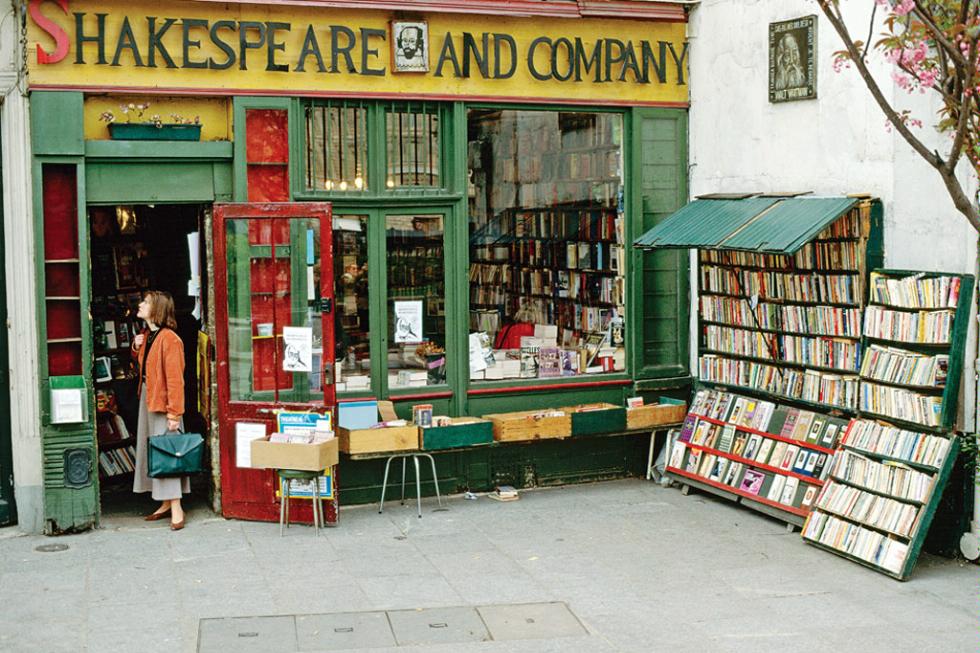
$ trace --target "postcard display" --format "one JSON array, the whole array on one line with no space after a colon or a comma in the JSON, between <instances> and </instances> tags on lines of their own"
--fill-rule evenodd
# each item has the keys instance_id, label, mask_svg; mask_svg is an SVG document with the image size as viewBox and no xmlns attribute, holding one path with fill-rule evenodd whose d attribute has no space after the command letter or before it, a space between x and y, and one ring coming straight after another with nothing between
<instances>
[{"instance_id":1,"label":"postcard display","mask_svg":"<svg viewBox=\"0 0 980 653\"><path fill-rule=\"evenodd\" d=\"M700 250L700 385L684 425L672 446L666 470L685 484L728 498L803 528L803 540L903 580L911 572L957 455L958 439L949 433L955 417L973 281L970 275L879 270L870 273L868 309L864 310L867 241L870 225L870 202L862 202L791 256L718 250Z\"/></svg>"}]
</instances>

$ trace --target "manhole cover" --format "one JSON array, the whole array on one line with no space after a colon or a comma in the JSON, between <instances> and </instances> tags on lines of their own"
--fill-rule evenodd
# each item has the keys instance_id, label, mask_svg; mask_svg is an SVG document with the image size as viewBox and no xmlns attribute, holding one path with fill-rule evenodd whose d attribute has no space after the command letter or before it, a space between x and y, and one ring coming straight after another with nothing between
<instances>
[{"instance_id":1,"label":"manhole cover","mask_svg":"<svg viewBox=\"0 0 980 653\"><path fill-rule=\"evenodd\" d=\"M40 552L57 552L64 551L69 549L69 545L65 544L46 544L35 547L35 551Z\"/></svg>"}]
</instances>

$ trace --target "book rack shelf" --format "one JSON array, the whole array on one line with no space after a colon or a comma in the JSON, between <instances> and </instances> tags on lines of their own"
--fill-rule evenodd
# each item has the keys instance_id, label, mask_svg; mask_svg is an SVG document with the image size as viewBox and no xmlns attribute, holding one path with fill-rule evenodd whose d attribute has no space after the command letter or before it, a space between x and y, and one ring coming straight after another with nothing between
<instances>
[{"instance_id":1,"label":"book rack shelf","mask_svg":"<svg viewBox=\"0 0 980 653\"><path fill-rule=\"evenodd\" d=\"M956 415L974 283L973 275L878 269L871 272L868 289L869 297L864 319L863 331L865 356L860 369L861 393L859 408L861 415L882 419L914 429L934 431L952 430Z\"/></svg>"},{"instance_id":2,"label":"book rack shelf","mask_svg":"<svg viewBox=\"0 0 980 653\"><path fill-rule=\"evenodd\" d=\"M854 415L859 404L859 373L864 346L861 329L866 276L871 250L872 200L861 201L830 224L794 254L773 254L717 249L699 249L699 378L705 385L743 389L789 401Z\"/></svg>"},{"instance_id":3,"label":"book rack shelf","mask_svg":"<svg viewBox=\"0 0 980 653\"><path fill-rule=\"evenodd\" d=\"M792 525L802 526L820 490L825 485L834 450L848 420L725 391L703 388L698 391L680 432L671 446L667 470L687 484L735 501L774 516Z\"/></svg>"},{"instance_id":4,"label":"book rack shelf","mask_svg":"<svg viewBox=\"0 0 980 653\"><path fill-rule=\"evenodd\" d=\"M955 435L907 430L865 418L856 418L850 422L841 441L841 448L829 470L828 482L824 485L804 526L802 535L805 542L900 580L907 579L914 567L959 452L959 440Z\"/></svg>"}]
</instances>

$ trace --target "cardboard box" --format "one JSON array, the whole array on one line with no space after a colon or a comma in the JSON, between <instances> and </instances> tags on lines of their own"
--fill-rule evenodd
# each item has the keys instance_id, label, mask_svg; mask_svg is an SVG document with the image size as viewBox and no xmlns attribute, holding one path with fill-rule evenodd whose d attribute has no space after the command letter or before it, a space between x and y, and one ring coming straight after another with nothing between
<instances>
[{"instance_id":1,"label":"cardboard box","mask_svg":"<svg viewBox=\"0 0 980 653\"><path fill-rule=\"evenodd\" d=\"M560 409L571 414L572 436L583 436L607 433L626 432L626 409L621 406L617 406L613 404L601 403L585 404Z\"/></svg>"},{"instance_id":2,"label":"cardboard box","mask_svg":"<svg viewBox=\"0 0 980 653\"><path fill-rule=\"evenodd\" d=\"M687 406L685 402L671 403L665 399L660 399L662 403L645 405L639 407L626 409L626 425L629 430L651 429L660 426L682 423L687 413Z\"/></svg>"},{"instance_id":3,"label":"cardboard box","mask_svg":"<svg viewBox=\"0 0 980 653\"><path fill-rule=\"evenodd\" d=\"M494 439L492 422L483 419L471 417L452 418L450 425L442 426L436 426L420 429L421 446L422 450L435 450L478 445L492 443Z\"/></svg>"},{"instance_id":4,"label":"cardboard box","mask_svg":"<svg viewBox=\"0 0 980 653\"><path fill-rule=\"evenodd\" d=\"M539 416L546 411L538 410L486 415L483 417L493 422L494 439L498 441L521 441L554 438L565 438L571 436L571 416L567 414L560 416Z\"/></svg>"},{"instance_id":5,"label":"cardboard box","mask_svg":"<svg viewBox=\"0 0 980 653\"><path fill-rule=\"evenodd\" d=\"M266 438L251 441L251 467L256 468L285 469L312 471L322 471L339 463L338 442L336 438L321 443L309 444L287 443L272 443Z\"/></svg>"},{"instance_id":6,"label":"cardboard box","mask_svg":"<svg viewBox=\"0 0 980 653\"><path fill-rule=\"evenodd\" d=\"M418 450L419 446L419 428L413 424L408 426L364 429L353 429L339 428L338 433L340 444L340 450L350 454L381 453L386 452Z\"/></svg>"}]
</instances>

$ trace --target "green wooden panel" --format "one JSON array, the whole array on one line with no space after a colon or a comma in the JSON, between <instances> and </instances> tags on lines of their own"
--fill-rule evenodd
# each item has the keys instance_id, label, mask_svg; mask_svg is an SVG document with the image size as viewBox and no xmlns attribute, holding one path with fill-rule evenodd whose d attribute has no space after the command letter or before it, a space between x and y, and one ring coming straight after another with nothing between
<instances>
[{"instance_id":1,"label":"green wooden panel","mask_svg":"<svg viewBox=\"0 0 980 653\"><path fill-rule=\"evenodd\" d=\"M78 532L92 528L97 525L97 516L99 512L99 498L97 492L64 488L45 488L45 531L48 535Z\"/></svg>"},{"instance_id":2,"label":"green wooden panel","mask_svg":"<svg viewBox=\"0 0 980 653\"><path fill-rule=\"evenodd\" d=\"M632 321L630 328L631 359L635 378L677 377L688 374L689 338L688 334L689 302L688 256L686 251L634 252L630 256L632 265L630 300L637 309L628 312ZM681 110L634 109L632 113L632 151L634 195L632 199L633 215L627 241L633 241L683 205L687 199L686 163L687 115Z\"/></svg>"},{"instance_id":3,"label":"green wooden panel","mask_svg":"<svg viewBox=\"0 0 980 653\"><path fill-rule=\"evenodd\" d=\"M84 100L82 92L33 91L30 98L31 134L33 155L84 155L83 106Z\"/></svg>"},{"instance_id":4,"label":"green wooden panel","mask_svg":"<svg viewBox=\"0 0 980 653\"><path fill-rule=\"evenodd\" d=\"M91 162L86 167L87 199L92 203L212 202L215 198L214 177L214 166L209 162L128 162L123 164L100 162Z\"/></svg>"},{"instance_id":5,"label":"green wooden panel","mask_svg":"<svg viewBox=\"0 0 980 653\"><path fill-rule=\"evenodd\" d=\"M91 159L194 159L229 160L233 157L232 143L225 141L207 141L191 142L169 141L132 141L90 140L85 142L85 155Z\"/></svg>"}]
</instances>

